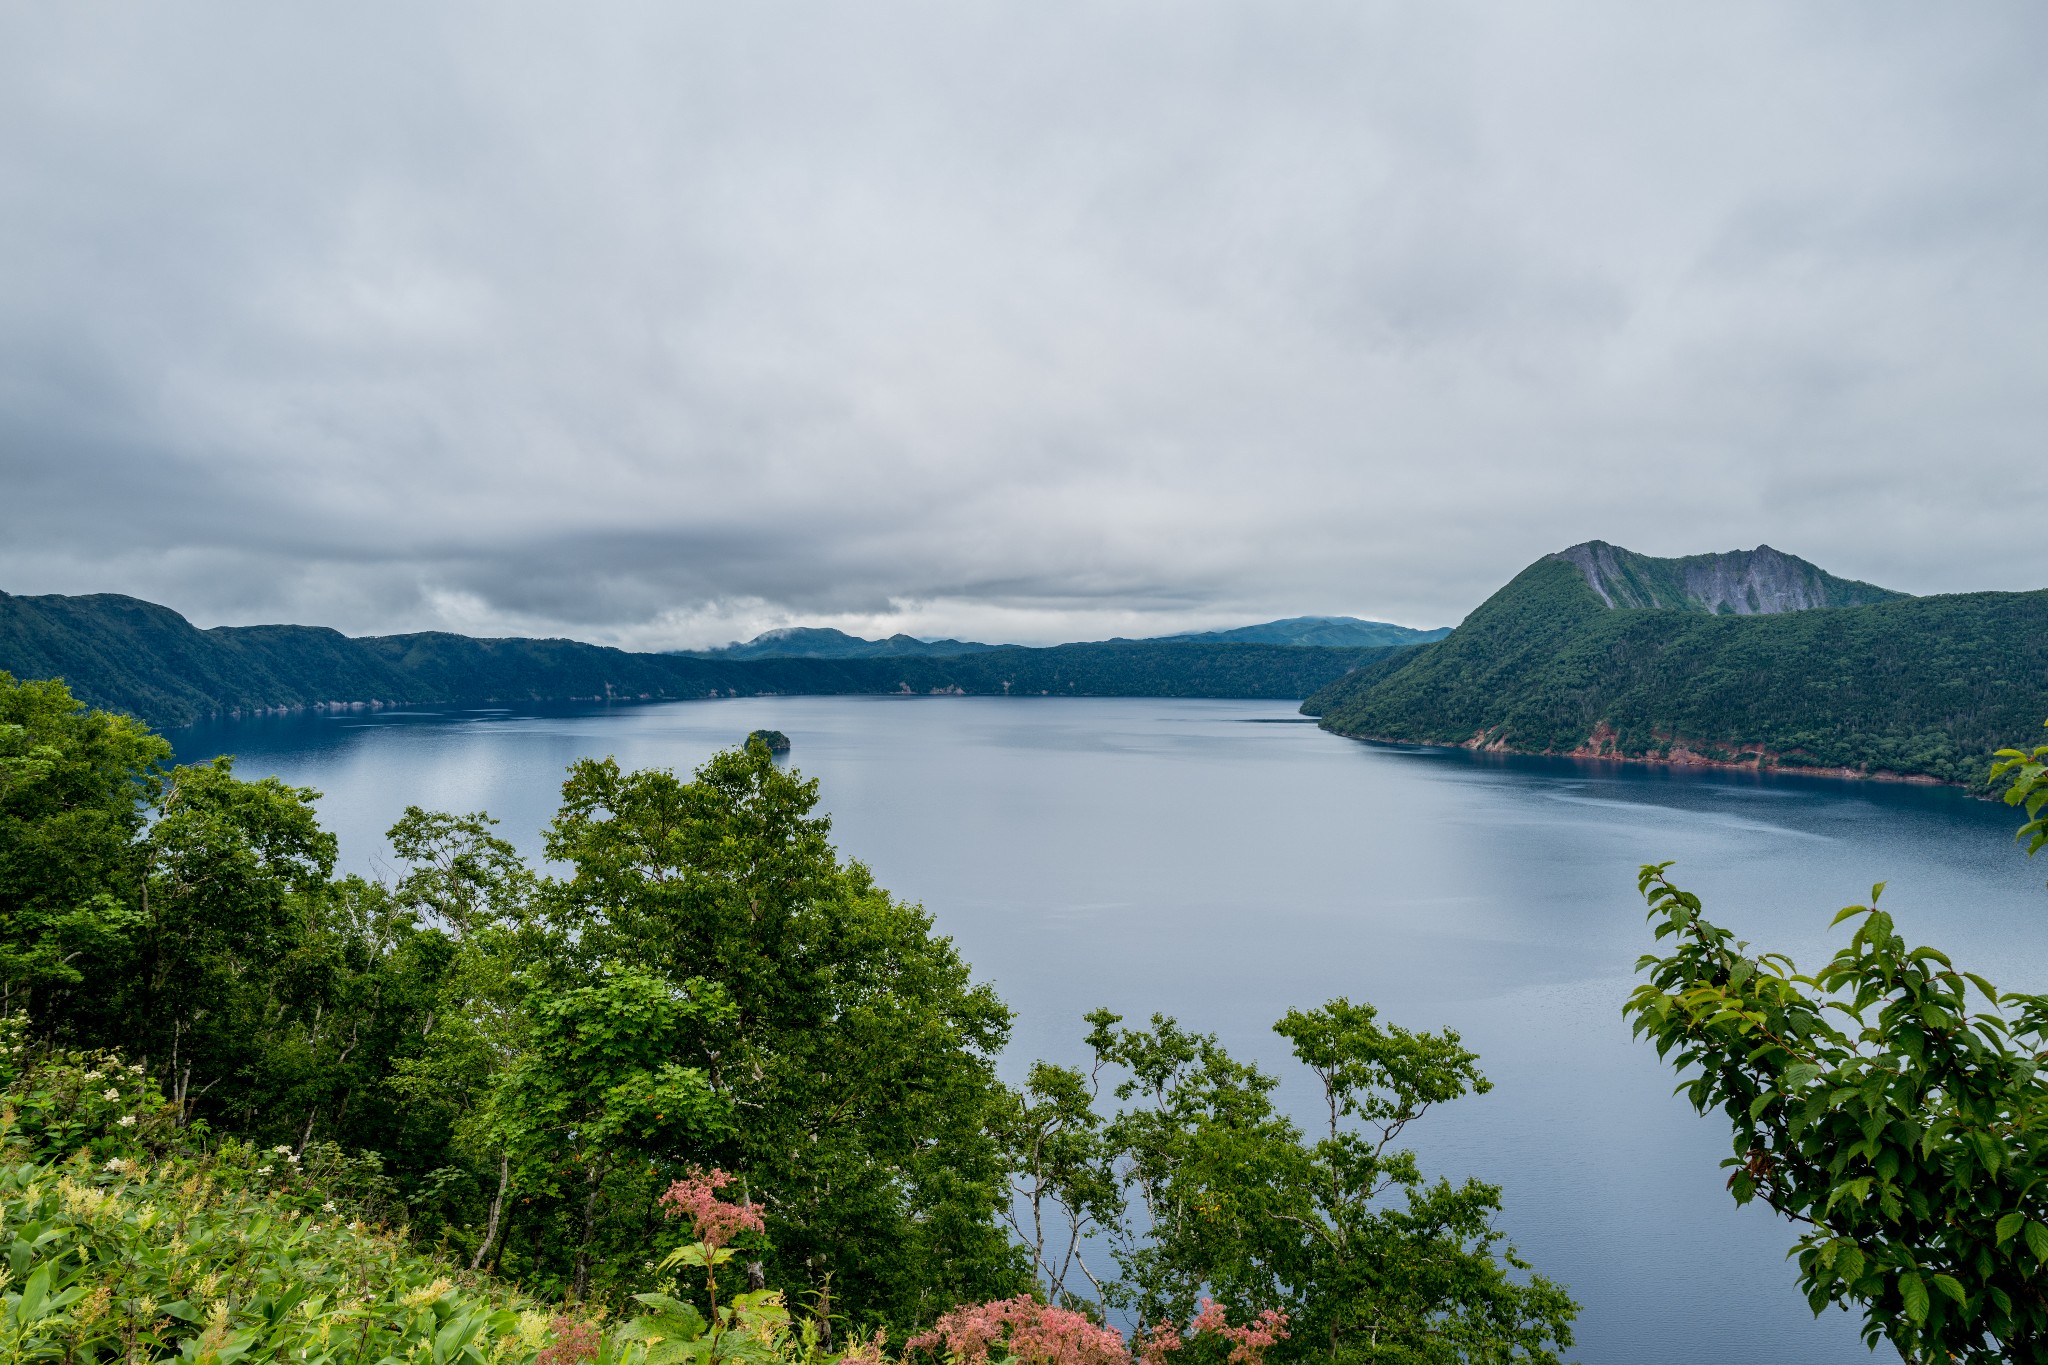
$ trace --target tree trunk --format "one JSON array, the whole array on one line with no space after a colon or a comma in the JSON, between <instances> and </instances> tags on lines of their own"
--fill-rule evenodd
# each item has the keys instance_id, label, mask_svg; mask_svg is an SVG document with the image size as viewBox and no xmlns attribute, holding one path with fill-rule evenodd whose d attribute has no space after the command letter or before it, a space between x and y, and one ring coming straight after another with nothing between
<instances>
[{"instance_id":1,"label":"tree trunk","mask_svg":"<svg viewBox=\"0 0 2048 1365\"><path fill-rule=\"evenodd\" d=\"M586 1296L589 1281L591 1249L594 1238L596 1211L601 1190L602 1168L593 1166L587 1177L590 1188L584 1208L582 1233L576 1261L571 1296L572 1300L579 1302Z\"/></svg>"},{"instance_id":2,"label":"tree trunk","mask_svg":"<svg viewBox=\"0 0 2048 1365\"><path fill-rule=\"evenodd\" d=\"M472 1271L479 1270L497 1238L509 1183L509 1154L502 1154L501 1159L500 1180L491 1206L486 1236L474 1255L470 1267Z\"/></svg>"}]
</instances>

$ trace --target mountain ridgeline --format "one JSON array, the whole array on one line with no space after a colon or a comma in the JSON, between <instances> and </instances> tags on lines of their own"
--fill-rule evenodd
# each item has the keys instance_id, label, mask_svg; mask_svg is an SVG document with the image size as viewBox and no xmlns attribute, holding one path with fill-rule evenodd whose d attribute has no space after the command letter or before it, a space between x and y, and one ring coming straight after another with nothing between
<instances>
[{"instance_id":1,"label":"mountain ridgeline","mask_svg":"<svg viewBox=\"0 0 2048 1365\"><path fill-rule=\"evenodd\" d=\"M1049 647L969 646L958 654L704 655L636 653L562 639L483 639L438 632L354 638L326 628L287 625L198 629L171 609L123 596L16 596L0 593L0 670L21 679L63 678L81 700L167 728L234 714L360 704L469 704L585 700L682 700L716 696L890 694L1149 696L1298 699L1390 651L1386 646L1353 648L1203 641L1113 641Z\"/></svg>"},{"instance_id":2,"label":"mountain ridgeline","mask_svg":"<svg viewBox=\"0 0 2048 1365\"><path fill-rule=\"evenodd\" d=\"M2048 707L2048 592L1958 594L1917 598L1827 574L1808 562L1769 548L1664 560L1591 541L1536 561L1486 601L1444 640L1369 663L1311 696L1302 708L1333 732L1354 737L1532 753L1758 767L1982 785L1992 750L2037 742Z\"/></svg>"}]
</instances>

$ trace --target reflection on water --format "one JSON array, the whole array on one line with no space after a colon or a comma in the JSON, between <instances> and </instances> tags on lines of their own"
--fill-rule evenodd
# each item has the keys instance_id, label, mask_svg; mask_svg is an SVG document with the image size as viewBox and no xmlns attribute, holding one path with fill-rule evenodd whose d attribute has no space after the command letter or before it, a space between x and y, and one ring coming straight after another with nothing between
<instances>
[{"instance_id":1,"label":"reflection on water","mask_svg":"<svg viewBox=\"0 0 2048 1365\"><path fill-rule=\"evenodd\" d=\"M1433 1169L1502 1183L1510 1233L1525 1255L1583 1300L1580 1358L1605 1365L1868 1360L1849 1316L1810 1317L1783 1256L1792 1234L1762 1209L1734 1210L1723 1188L1724 1127L1687 1111L1653 1052L1630 1040L1618 1008L1650 939L1633 883L1639 862L1676 860L1676 876L1737 933L1806 960L1829 950L1828 919L1880 880L1903 929L2011 988L2048 989L2048 866L2032 867L2012 845L2013 813L1946 789L1649 769L1349 743L1295 721L1285 704L1155 700L779 698L632 706L356 712L247 721L174 735L184 759L235 751L242 770L316 787L349 869L376 873L388 857L380 836L405 804L490 812L534 855L565 764L587 754L686 769L757 727L790 734L795 765L820 780L839 846L901 895L921 901L1018 1012L1009 1072L1040 1056L1079 1060L1082 1012L1103 1003L1130 1016L1170 1012L1285 1076L1290 1102L1309 1103L1270 1024L1286 1009L1346 993L1413 1027L1456 1027L1479 1053L1496 1089L1431 1117L1415 1135Z\"/></svg>"}]
</instances>

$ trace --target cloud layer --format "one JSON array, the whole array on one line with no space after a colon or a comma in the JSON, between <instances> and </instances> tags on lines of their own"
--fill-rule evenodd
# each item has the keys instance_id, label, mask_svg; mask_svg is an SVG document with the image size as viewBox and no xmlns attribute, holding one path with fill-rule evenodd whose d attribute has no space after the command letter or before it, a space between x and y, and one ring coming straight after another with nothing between
<instances>
[{"instance_id":1,"label":"cloud layer","mask_svg":"<svg viewBox=\"0 0 2048 1365\"><path fill-rule=\"evenodd\" d=\"M1029 641L1150 633L1316 611L1446 624L1535 555L1593 536L1664 554L1770 543L1851 575L1918 592L2048 585L2048 545L2030 532L2047 487L2048 85L2037 79L2048 13L2030 5L1736 4L1686 10L1622 3L930 4L236 7L13 6L0 15L0 589L133 592L208 623L295 619L364 632L435 626L662 646L713 643L791 621Z\"/></svg>"}]
</instances>

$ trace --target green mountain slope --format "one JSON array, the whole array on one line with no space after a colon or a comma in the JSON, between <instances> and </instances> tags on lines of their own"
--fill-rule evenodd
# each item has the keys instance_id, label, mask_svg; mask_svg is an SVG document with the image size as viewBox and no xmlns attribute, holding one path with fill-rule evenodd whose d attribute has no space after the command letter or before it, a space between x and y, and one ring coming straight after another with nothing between
<instances>
[{"instance_id":1,"label":"green mountain slope","mask_svg":"<svg viewBox=\"0 0 2048 1365\"><path fill-rule=\"evenodd\" d=\"M117 595L24 597L0 594L0 669L18 678L63 678L88 704L129 712L159 726L178 726L216 715L354 703L471 703L567 700L671 700L723 695L916 693L920 694L1149 696L1301 698L1386 651L1227 643L1116 641L1037 649L1008 646L957 655L831 658L773 657L745 659L634 653L567 640L481 639L444 633L352 638L328 629L287 625L198 629L169 609Z\"/></svg>"},{"instance_id":2,"label":"green mountain slope","mask_svg":"<svg viewBox=\"0 0 2048 1365\"><path fill-rule=\"evenodd\" d=\"M1692 580L1671 568L1713 559L1653 560L1608 547L1612 559L1569 551L1533 563L1442 641L1379 662L1320 690L1303 707L1334 732L1353 736L1512 750L1910 776L1973 785L1983 782L1986 754L2002 746L2035 742L2048 709L2048 592L1989 593L1913 598L1827 576L1798 560L1758 580L1760 612L1717 614L1714 603L1672 591ZM1669 606L1609 606L1625 593L1654 594ZM1825 600L1787 607L1800 583ZM1738 566L1723 565L1720 577L1739 581Z\"/></svg>"}]
</instances>

